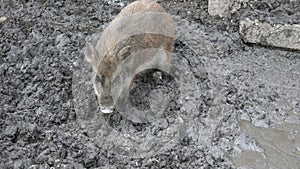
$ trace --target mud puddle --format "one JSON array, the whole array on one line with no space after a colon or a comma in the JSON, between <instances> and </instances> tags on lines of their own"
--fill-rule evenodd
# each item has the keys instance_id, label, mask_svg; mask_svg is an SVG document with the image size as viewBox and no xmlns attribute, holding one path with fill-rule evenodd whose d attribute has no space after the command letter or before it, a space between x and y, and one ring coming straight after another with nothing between
<instances>
[{"instance_id":1,"label":"mud puddle","mask_svg":"<svg viewBox=\"0 0 300 169\"><path fill-rule=\"evenodd\" d=\"M257 147L250 150L250 149L243 152L237 157L233 158L233 160L238 168L290 168L292 169L300 167L300 143L299 124L295 123L293 124L285 122L277 125L273 128L267 128L257 127L253 126L250 122L243 120L240 123L241 131L249 136L254 138L256 143Z\"/></svg>"}]
</instances>

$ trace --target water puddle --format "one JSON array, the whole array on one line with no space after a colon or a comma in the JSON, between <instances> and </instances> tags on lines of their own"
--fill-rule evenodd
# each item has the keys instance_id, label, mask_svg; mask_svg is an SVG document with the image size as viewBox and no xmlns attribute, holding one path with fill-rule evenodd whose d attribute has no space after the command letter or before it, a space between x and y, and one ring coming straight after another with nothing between
<instances>
[{"instance_id":1,"label":"water puddle","mask_svg":"<svg viewBox=\"0 0 300 169\"><path fill-rule=\"evenodd\" d=\"M277 124L275 128L266 128L256 127L252 125L249 121L242 120L240 123L241 130L243 134L249 135L255 139L256 148L249 148L244 151L237 157L233 159L234 162L238 168L292 168L290 169L300 168L300 133L299 135L300 128L299 124L295 123L291 124L291 123L284 122L280 124Z\"/></svg>"}]
</instances>

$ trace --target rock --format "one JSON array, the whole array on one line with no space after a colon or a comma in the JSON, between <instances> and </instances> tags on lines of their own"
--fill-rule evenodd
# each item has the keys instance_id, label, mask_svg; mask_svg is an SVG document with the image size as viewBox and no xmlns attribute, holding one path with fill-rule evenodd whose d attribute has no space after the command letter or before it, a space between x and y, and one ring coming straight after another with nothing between
<instances>
[{"instance_id":1,"label":"rock","mask_svg":"<svg viewBox=\"0 0 300 169\"><path fill-rule=\"evenodd\" d=\"M18 131L18 127L13 125L10 125L9 127L8 125L4 132L4 135L11 137L15 137L17 135Z\"/></svg>"},{"instance_id":2,"label":"rock","mask_svg":"<svg viewBox=\"0 0 300 169\"><path fill-rule=\"evenodd\" d=\"M243 40L247 43L251 43L270 46L291 49L296 50L300 50L300 25L298 24L272 24L265 22L261 22L257 20L252 20L248 18L243 19L245 20L240 21L240 28L239 33Z\"/></svg>"},{"instance_id":3,"label":"rock","mask_svg":"<svg viewBox=\"0 0 300 169\"><path fill-rule=\"evenodd\" d=\"M209 0L208 5L208 11L209 15L214 15L212 16L218 15L222 17L223 16L227 15L229 12L230 7L232 6L234 2L230 0Z\"/></svg>"},{"instance_id":4,"label":"rock","mask_svg":"<svg viewBox=\"0 0 300 169\"><path fill-rule=\"evenodd\" d=\"M3 16L1 17L0 18L0 23L5 22L7 19L8 18Z\"/></svg>"},{"instance_id":5,"label":"rock","mask_svg":"<svg viewBox=\"0 0 300 169\"><path fill-rule=\"evenodd\" d=\"M218 15L218 16L223 17L236 12L241 8L248 4L249 0L209 0L208 3L208 11L209 15L215 16Z\"/></svg>"}]
</instances>

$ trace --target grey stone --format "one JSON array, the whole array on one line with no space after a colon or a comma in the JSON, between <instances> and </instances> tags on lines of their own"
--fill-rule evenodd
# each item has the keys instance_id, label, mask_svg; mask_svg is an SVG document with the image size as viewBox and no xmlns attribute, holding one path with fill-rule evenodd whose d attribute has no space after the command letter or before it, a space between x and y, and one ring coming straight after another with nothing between
<instances>
[{"instance_id":1,"label":"grey stone","mask_svg":"<svg viewBox=\"0 0 300 169\"><path fill-rule=\"evenodd\" d=\"M242 7L244 7L248 4L249 0L209 0L208 3L208 11L209 15L215 16L217 15L221 17L223 17L229 15L229 14L234 13Z\"/></svg>"},{"instance_id":2,"label":"grey stone","mask_svg":"<svg viewBox=\"0 0 300 169\"><path fill-rule=\"evenodd\" d=\"M271 24L266 22L262 22L257 20L252 20L248 18L243 19L245 20L240 21L240 29L239 31L242 38L245 42L257 44L277 47L298 50L300 50L300 25L298 24Z\"/></svg>"},{"instance_id":3,"label":"grey stone","mask_svg":"<svg viewBox=\"0 0 300 169\"><path fill-rule=\"evenodd\" d=\"M0 18L0 23L1 23L7 20L7 17L3 16L1 17Z\"/></svg>"},{"instance_id":4,"label":"grey stone","mask_svg":"<svg viewBox=\"0 0 300 169\"><path fill-rule=\"evenodd\" d=\"M230 0L209 0L208 3L208 11L209 15L213 15L213 16L217 15L222 16L226 15L230 12L229 11L230 6L232 6L234 2Z\"/></svg>"}]
</instances>

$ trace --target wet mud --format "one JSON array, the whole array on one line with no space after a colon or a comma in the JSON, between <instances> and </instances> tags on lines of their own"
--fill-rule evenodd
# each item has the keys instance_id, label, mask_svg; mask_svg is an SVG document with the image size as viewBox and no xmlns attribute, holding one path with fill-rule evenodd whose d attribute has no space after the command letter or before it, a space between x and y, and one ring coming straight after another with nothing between
<instances>
[{"instance_id":1,"label":"wet mud","mask_svg":"<svg viewBox=\"0 0 300 169\"><path fill-rule=\"evenodd\" d=\"M173 57L177 59L178 67L187 73L183 83L163 73L162 79L153 79L152 72L145 72L137 76L128 100L140 110L159 109L157 113L150 116L147 122L137 123L118 113L104 115L100 113L91 79L92 69L84 58L84 49L86 41L96 43L107 24L118 14L123 7L133 1L40 1L2 1L0 7L0 125L0 168L159 168L300 168L300 147L299 143L300 121L300 51L257 44L246 44L239 35L239 21L245 18L276 24L299 24L300 7L297 0L244 1L244 4L223 17L208 15L208 1L158 1L172 16L176 26ZM179 84L185 84L181 89Z\"/></svg>"}]
</instances>

